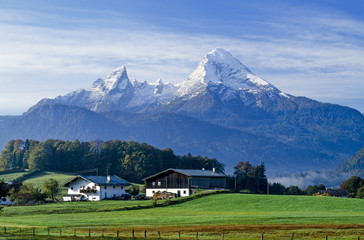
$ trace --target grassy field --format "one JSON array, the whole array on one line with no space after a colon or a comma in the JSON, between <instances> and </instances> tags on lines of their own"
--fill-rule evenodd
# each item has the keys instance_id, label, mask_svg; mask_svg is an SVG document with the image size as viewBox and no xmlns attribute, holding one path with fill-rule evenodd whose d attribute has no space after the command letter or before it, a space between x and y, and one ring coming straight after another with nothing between
<instances>
[{"instance_id":1,"label":"grassy field","mask_svg":"<svg viewBox=\"0 0 364 240\"><path fill-rule=\"evenodd\" d=\"M34 186L39 188L42 189L43 187L43 183L51 178L56 179L61 185L76 176L76 175L71 173L57 172L43 171L31 176L30 176L23 181L23 183L30 183L34 184ZM19 173L0 174L0 179L4 179L5 182L13 181L15 179L22 176L28 172L17 172ZM61 191L63 195L67 193L67 188L63 187L61 187Z\"/></svg>"},{"instance_id":2,"label":"grassy field","mask_svg":"<svg viewBox=\"0 0 364 240\"><path fill-rule=\"evenodd\" d=\"M176 205L136 210L126 210L127 207L152 205L152 201L111 201L64 203L35 206L6 207L0 217L0 226L15 227L23 227L66 228L72 236L72 229L75 228L87 235L86 229L91 228L99 233L104 227L109 235L115 234L117 228L122 234L130 234L130 229L136 229L140 235L145 228L156 236L157 231L163 232L166 238L178 238L175 233L179 230L184 232L186 240L190 237L196 239L195 232L200 231L199 239L212 239L221 238L222 231L226 233L226 239L260 239L260 233L266 234L271 239L289 238L293 231L301 239L319 239L326 234L331 235L330 239L357 239L357 235L364 237L364 201L360 199L349 199L325 197L297 196L253 195L237 194L215 194Z\"/></svg>"},{"instance_id":3,"label":"grassy field","mask_svg":"<svg viewBox=\"0 0 364 240\"><path fill-rule=\"evenodd\" d=\"M23 181L23 183L31 183L35 185L37 187L41 188L43 187L43 183L51 178L55 179L61 184L65 183L67 181L76 176L76 174L60 172L43 171L31 176L30 176ZM17 178L22 176L29 172L18 172L16 173L0 174L0 179L3 179L5 182L12 181Z\"/></svg>"},{"instance_id":4,"label":"grassy field","mask_svg":"<svg viewBox=\"0 0 364 240\"><path fill-rule=\"evenodd\" d=\"M55 179L56 180L61 184L63 184L77 175L73 174L60 172L56 172L42 171L30 177L23 182L24 183L31 183L35 185L36 187L43 188L43 183L51 178Z\"/></svg>"},{"instance_id":5,"label":"grassy field","mask_svg":"<svg viewBox=\"0 0 364 240\"><path fill-rule=\"evenodd\" d=\"M20 217L24 216L43 215L68 214L98 212L105 212L120 211L127 210L132 208L141 207L152 206L151 200L139 201L131 201L109 200L104 201L88 202L68 202L52 203L44 205L21 206L17 206L7 207L3 209L1 216L6 217L13 216Z\"/></svg>"},{"instance_id":6,"label":"grassy field","mask_svg":"<svg viewBox=\"0 0 364 240\"><path fill-rule=\"evenodd\" d=\"M6 182L12 181L17 178L22 176L28 172L18 172L16 173L0 174L0 179L2 179Z\"/></svg>"}]
</instances>

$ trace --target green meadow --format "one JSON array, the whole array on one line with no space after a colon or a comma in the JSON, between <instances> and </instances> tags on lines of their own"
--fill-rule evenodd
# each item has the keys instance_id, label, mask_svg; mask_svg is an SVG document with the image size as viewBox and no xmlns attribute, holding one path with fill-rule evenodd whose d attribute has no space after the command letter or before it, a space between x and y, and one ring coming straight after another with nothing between
<instances>
[{"instance_id":1,"label":"green meadow","mask_svg":"<svg viewBox=\"0 0 364 240\"><path fill-rule=\"evenodd\" d=\"M17 178L21 177L28 172L17 172L15 173L10 173L4 174L0 174L0 180L4 180L4 182L7 182L12 181Z\"/></svg>"},{"instance_id":2,"label":"green meadow","mask_svg":"<svg viewBox=\"0 0 364 240\"><path fill-rule=\"evenodd\" d=\"M122 237L130 237L131 230L135 228L135 237L144 239L144 230L148 231L148 238L159 238L158 231L162 232L162 238L169 239L179 239L178 231L182 232L182 239L196 239L196 232L198 232L198 239L221 239L223 234L225 239L260 239L263 232L266 239L292 239L292 234L298 239L325 239L326 234L331 239L356 239L360 236L364 240L364 199L356 199L325 197L276 195L260 195L232 193L222 193L202 197L176 204L181 199L171 200L167 202L158 199L158 207L153 207L152 200L140 201L131 200L127 201L108 200L95 202L63 202L39 205L21 206L5 206L0 216L0 239L49 239L60 238L59 229L62 229L62 237L66 239L72 239L76 228L78 236L99 239L102 233L106 237L114 239L117 233ZM63 183L72 178L73 174L49 172L41 172L26 179L25 183L32 183L38 187L42 187L44 181L54 178ZM19 174L8 174L0 176L9 180L19 177ZM32 237L32 228L37 229L37 235ZM49 227L51 238L47 237ZM23 229L19 236L19 227ZM1 230L6 226L6 233Z\"/></svg>"},{"instance_id":3,"label":"green meadow","mask_svg":"<svg viewBox=\"0 0 364 240\"><path fill-rule=\"evenodd\" d=\"M235 235L244 233L244 239L257 239L259 233L271 234L271 239L279 239L278 236L287 236L293 232L311 239L328 233L338 239L352 239L356 236L364 236L364 201L360 199L350 199L327 197L299 196L255 195L231 193L225 193L206 196L186 202L167 206L152 207L152 201L111 201L59 203L34 206L15 206L5 207L0 217L0 226L5 226L9 229L21 227L30 228L34 227L43 229L50 228L54 229L63 228L69 231L71 236L74 228L83 229L83 235L87 235L86 229L90 228L99 233L103 228L109 234L115 234L115 229L130 233L131 229L154 231L162 231L172 238L176 237L177 231L181 230L190 234L200 230L200 240L204 236L209 240L208 233L218 235L226 231L226 238L230 235L229 239L240 239ZM143 209L132 209L139 207Z\"/></svg>"},{"instance_id":4,"label":"green meadow","mask_svg":"<svg viewBox=\"0 0 364 240\"><path fill-rule=\"evenodd\" d=\"M143 225L147 226L174 225L215 225L222 224L226 225L237 224L357 224L364 223L364 201L360 199L350 199L326 197L298 196L259 195L237 194L231 193L211 195L179 204L169 206L144 209L128 210L129 207L153 205L151 201L112 201L60 203L32 206L17 206L5 207L0 218L0 225L7 226L67 227L72 226L78 227L97 226L128 226Z\"/></svg>"},{"instance_id":5,"label":"green meadow","mask_svg":"<svg viewBox=\"0 0 364 240\"><path fill-rule=\"evenodd\" d=\"M56 172L42 171L26 179L23 183L30 183L34 184L34 186L41 188L43 188L43 183L51 178L55 179L56 180L61 184L63 184L74 177L77 176L76 174L60 172Z\"/></svg>"}]
</instances>

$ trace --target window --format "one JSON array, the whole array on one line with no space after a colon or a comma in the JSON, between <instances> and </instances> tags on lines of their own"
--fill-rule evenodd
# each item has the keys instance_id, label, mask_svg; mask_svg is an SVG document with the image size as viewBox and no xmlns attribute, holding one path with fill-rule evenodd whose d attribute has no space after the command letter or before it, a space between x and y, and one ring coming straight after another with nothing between
<instances>
[{"instance_id":1,"label":"window","mask_svg":"<svg viewBox=\"0 0 364 240\"><path fill-rule=\"evenodd\" d=\"M104 189L107 189L107 186L104 186Z\"/></svg>"},{"instance_id":2,"label":"window","mask_svg":"<svg viewBox=\"0 0 364 240\"><path fill-rule=\"evenodd\" d=\"M184 189L183 194L186 194L186 190L185 191Z\"/></svg>"},{"instance_id":3,"label":"window","mask_svg":"<svg viewBox=\"0 0 364 240\"><path fill-rule=\"evenodd\" d=\"M155 186L155 182L152 182L152 186Z\"/></svg>"},{"instance_id":4,"label":"window","mask_svg":"<svg viewBox=\"0 0 364 240\"><path fill-rule=\"evenodd\" d=\"M159 180L158 182L158 186L161 186L161 182Z\"/></svg>"},{"instance_id":5,"label":"window","mask_svg":"<svg viewBox=\"0 0 364 240\"><path fill-rule=\"evenodd\" d=\"M113 189L115 189L115 186L113 186Z\"/></svg>"},{"instance_id":6,"label":"window","mask_svg":"<svg viewBox=\"0 0 364 240\"><path fill-rule=\"evenodd\" d=\"M82 186L78 187L81 189L82 189Z\"/></svg>"},{"instance_id":7,"label":"window","mask_svg":"<svg viewBox=\"0 0 364 240\"><path fill-rule=\"evenodd\" d=\"M69 188L72 190L73 190L73 187Z\"/></svg>"}]
</instances>

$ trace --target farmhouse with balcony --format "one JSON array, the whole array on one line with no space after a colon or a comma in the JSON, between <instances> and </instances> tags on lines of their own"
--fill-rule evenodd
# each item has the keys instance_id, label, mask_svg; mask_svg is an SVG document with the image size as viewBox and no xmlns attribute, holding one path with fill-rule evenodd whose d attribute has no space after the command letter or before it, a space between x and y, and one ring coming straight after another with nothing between
<instances>
[{"instance_id":1,"label":"farmhouse with balcony","mask_svg":"<svg viewBox=\"0 0 364 240\"><path fill-rule=\"evenodd\" d=\"M105 199L110 199L117 198L126 193L125 187L131 184L117 176L83 176L79 175L63 185L64 187L68 187L68 194L63 197L63 201L73 201L82 200L97 201Z\"/></svg>"},{"instance_id":2,"label":"farmhouse with balcony","mask_svg":"<svg viewBox=\"0 0 364 240\"><path fill-rule=\"evenodd\" d=\"M182 169L173 169L171 168L146 178L142 180L144 180L146 188L146 197L152 197L154 193L161 192L168 192L175 193L177 197L184 196L188 196L193 194L199 189L226 189L226 180L227 176L225 174L216 172L215 169L210 170Z\"/></svg>"}]
</instances>

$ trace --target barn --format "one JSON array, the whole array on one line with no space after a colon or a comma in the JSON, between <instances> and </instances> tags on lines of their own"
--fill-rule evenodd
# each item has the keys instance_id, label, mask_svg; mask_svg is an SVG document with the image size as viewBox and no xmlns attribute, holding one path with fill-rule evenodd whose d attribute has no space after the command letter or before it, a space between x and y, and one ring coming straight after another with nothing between
<instances>
[{"instance_id":1,"label":"barn","mask_svg":"<svg viewBox=\"0 0 364 240\"><path fill-rule=\"evenodd\" d=\"M155 192L163 192L163 191L175 193L179 197L184 196L188 196L193 194L199 189L226 189L226 180L227 176L225 174L216 172L214 168L211 170L183 169L168 169L143 179L145 183L146 189L146 195L151 198Z\"/></svg>"}]
</instances>

